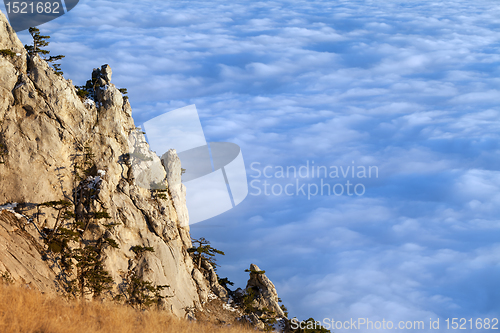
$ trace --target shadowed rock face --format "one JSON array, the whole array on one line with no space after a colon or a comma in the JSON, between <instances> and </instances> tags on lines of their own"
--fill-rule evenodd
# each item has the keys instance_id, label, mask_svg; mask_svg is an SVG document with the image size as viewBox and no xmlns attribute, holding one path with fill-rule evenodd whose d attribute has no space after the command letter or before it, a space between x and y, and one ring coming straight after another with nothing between
<instances>
[{"instance_id":1,"label":"shadowed rock face","mask_svg":"<svg viewBox=\"0 0 500 333\"><path fill-rule=\"evenodd\" d=\"M55 219L51 210L44 210L43 215L30 221L39 203L65 199L74 202L75 177L73 173L76 154L85 146L93 152L94 173L91 180L96 188L96 210L106 211L112 218L106 222L117 224L109 229L101 225L86 231L88 239L96 239L104 235L115 240L119 248L105 248L105 267L111 274L117 287L123 282L124 275L130 271L157 285L170 285L163 293L170 296L164 306L178 316L185 317L185 308L199 308L207 299L207 290L200 291L199 285L213 285L195 271L190 257L186 250L192 246L190 237L183 185L175 182L182 170L175 151L169 152L165 163L168 167L168 174L162 167L154 172L167 188L170 180L175 183L163 200L152 200L150 191L138 186L128 170L133 166L123 161L134 145L132 132L135 128L129 103L111 82L111 68L106 64L92 74L96 76L94 100L81 100L72 82L58 75L38 56L30 57L1 12L0 15L0 49L12 50L16 56L0 55L0 142L2 151L0 169L0 207L12 203L20 203L16 209L27 217L16 215L12 209L0 210L0 270L9 272L13 279L30 285L45 292L57 292L59 287L54 278L58 273L57 267L41 259L40 251L45 247L36 229L54 228ZM138 256L130 250L133 246L152 247L155 252L147 252ZM146 153L161 166L161 159L146 148ZM78 206L75 213L81 212L83 208Z\"/></svg>"}]
</instances>

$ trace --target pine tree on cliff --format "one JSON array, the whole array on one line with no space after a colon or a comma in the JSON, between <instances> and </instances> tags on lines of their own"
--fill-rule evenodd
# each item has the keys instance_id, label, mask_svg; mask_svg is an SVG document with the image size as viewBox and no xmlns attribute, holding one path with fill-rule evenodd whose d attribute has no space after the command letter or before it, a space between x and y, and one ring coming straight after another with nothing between
<instances>
[{"instance_id":1,"label":"pine tree on cliff","mask_svg":"<svg viewBox=\"0 0 500 333\"><path fill-rule=\"evenodd\" d=\"M35 27L30 27L29 32L33 39L33 45L25 45L25 48L30 56L34 56L38 54L45 55L43 56L47 55L51 52L42 48L49 46L50 41L46 41L51 37L47 35L41 35L39 29ZM51 56L48 58L44 57L43 59L49 63L60 60L66 56L62 55L58 55L56 56ZM63 73L60 67L61 65L55 62L52 66L54 70L57 75L62 75Z\"/></svg>"},{"instance_id":2,"label":"pine tree on cliff","mask_svg":"<svg viewBox=\"0 0 500 333\"><path fill-rule=\"evenodd\" d=\"M37 54L39 54L46 55L50 53L50 51L42 49L44 47L48 46L49 42L46 40L50 38L50 36L41 35L39 29L35 27L30 27L29 29L29 33L30 33L33 39L33 45L25 45L25 47L31 57Z\"/></svg>"},{"instance_id":3,"label":"pine tree on cliff","mask_svg":"<svg viewBox=\"0 0 500 333\"><path fill-rule=\"evenodd\" d=\"M210 246L210 242L203 237L197 240L192 238L192 242L198 244L187 250L191 255L194 262L198 269L201 269L202 261L204 261L211 265L215 268L216 265L214 256L217 254L225 255L224 252L214 248Z\"/></svg>"}]
</instances>

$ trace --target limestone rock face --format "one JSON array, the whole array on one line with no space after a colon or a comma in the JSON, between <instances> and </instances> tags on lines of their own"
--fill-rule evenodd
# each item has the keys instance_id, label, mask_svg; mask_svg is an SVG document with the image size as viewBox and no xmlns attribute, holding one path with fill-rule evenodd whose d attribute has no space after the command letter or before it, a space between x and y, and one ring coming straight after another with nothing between
<instances>
[{"instance_id":1,"label":"limestone rock face","mask_svg":"<svg viewBox=\"0 0 500 333\"><path fill-rule=\"evenodd\" d=\"M146 143L140 156L148 156L157 164L147 179L153 178L168 188L164 198L153 198L151 190L136 180L132 169L141 167L141 163L130 163L138 135L132 134L136 129L128 102L111 82L112 70L107 64L93 71L94 92L90 98L80 98L72 82L60 76L39 56L30 57L1 12L0 15L0 49L8 49L18 54L13 57L0 55L0 206L18 202L16 212L24 214L26 218L7 210L0 211L0 273L7 271L13 278L45 292L57 292L59 287L56 282L57 269L47 261L42 260L41 253L46 246L41 240L38 230L55 227L55 214L49 210L37 213L37 204L64 199L73 202L83 188L91 188L95 196L93 207L96 211L106 211L111 218L102 224L84 231L89 239L108 238L114 240L120 248L105 248L104 263L118 288L128 273L132 272L157 285L169 285L163 292L166 297L164 306L180 317L185 317L185 308L201 308L201 303L205 301L210 283L195 270L187 249L192 246L188 226L189 220L185 199L185 187L180 182L181 166L175 151L169 151L164 161L167 170L162 166L160 158L150 151ZM88 151L93 164L88 179L79 180L75 179L75 161ZM139 255L130 249L137 246L154 249ZM84 214L85 208L77 205L76 214Z\"/></svg>"},{"instance_id":2,"label":"limestone rock face","mask_svg":"<svg viewBox=\"0 0 500 333\"><path fill-rule=\"evenodd\" d=\"M169 189L172 196L173 202L177 212L178 216L179 226L184 227L188 227L189 221L189 217L187 209L185 200L186 196L186 189L185 185L181 183L181 163L179 158L176 153L175 149L171 149L162 156L162 162L165 167L166 171L166 175L169 185Z\"/></svg>"},{"instance_id":3,"label":"limestone rock face","mask_svg":"<svg viewBox=\"0 0 500 333\"><path fill-rule=\"evenodd\" d=\"M254 300L255 305L254 305L257 309L261 309L266 308L274 312L277 318L284 317L283 310L280 308L277 291L274 285L270 280L264 273L258 273L263 271L255 264L250 264L250 279L248 280L246 289L252 288L256 293L256 297Z\"/></svg>"},{"instance_id":4,"label":"limestone rock face","mask_svg":"<svg viewBox=\"0 0 500 333\"><path fill-rule=\"evenodd\" d=\"M4 274L8 273L8 277L28 287L39 290L46 293L50 293L62 289L56 281L56 276L53 270L43 261L40 253L41 249L36 230L32 230L33 226L25 227L27 220L18 214L9 209L2 209L0 212L0 271Z\"/></svg>"},{"instance_id":5,"label":"limestone rock face","mask_svg":"<svg viewBox=\"0 0 500 333\"><path fill-rule=\"evenodd\" d=\"M100 70L101 77L106 81L104 82L109 83L111 82L111 78L112 72L111 68L109 65L105 64L106 65L101 66L101 72Z\"/></svg>"},{"instance_id":6,"label":"limestone rock face","mask_svg":"<svg viewBox=\"0 0 500 333\"><path fill-rule=\"evenodd\" d=\"M211 291L218 297L222 300L224 301L228 301L229 299L229 294L227 289L223 287L219 284L218 277L212 265L207 263L206 261L202 261L202 266L205 272L205 276L210 286Z\"/></svg>"}]
</instances>

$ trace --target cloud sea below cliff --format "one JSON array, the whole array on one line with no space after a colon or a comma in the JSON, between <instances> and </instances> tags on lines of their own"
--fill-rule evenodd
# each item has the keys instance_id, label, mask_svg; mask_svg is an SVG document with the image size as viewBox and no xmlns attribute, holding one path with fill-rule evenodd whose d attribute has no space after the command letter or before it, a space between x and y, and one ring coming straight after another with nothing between
<instances>
[{"instance_id":1,"label":"cloud sea below cliff","mask_svg":"<svg viewBox=\"0 0 500 333\"><path fill-rule=\"evenodd\" d=\"M242 149L250 182L257 173L249 167L254 162L272 166L300 166L314 161L316 165L377 165L380 177L363 180L367 192L362 196L282 196L249 195L243 203L223 215L192 226L193 237L203 236L228 254L219 260L219 273L243 287L247 276L243 271L252 261L267 271L292 316L340 319L367 317L373 320L424 320L453 317L491 317L500 313L498 279L500 272L500 159L499 150L500 108L499 49L500 7L496 1L308 1L224 2L114 1L84 0L65 16L41 26L41 32L51 35L51 54L64 54L63 71L76 84L84 84L93 68L108 62L113 70L113 83L128 90L137 125L163 112L196 103L207 140L236 142ZM270 184L286 184L290 179L269 178ZM30 40L26 32L18 34L25 44Z\"/></svg>"}]
</instances>

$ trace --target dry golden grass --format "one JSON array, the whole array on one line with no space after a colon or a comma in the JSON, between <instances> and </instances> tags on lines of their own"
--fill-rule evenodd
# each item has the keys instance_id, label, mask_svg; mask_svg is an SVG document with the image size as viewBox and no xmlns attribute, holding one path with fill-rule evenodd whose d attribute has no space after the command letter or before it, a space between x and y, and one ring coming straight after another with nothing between
<instances>
[{"instance_id":1,"label":"dry golden grass","mask_svg":"<svg viewBox=\"0 0 500 333\"><path fill-rule=\"evenodd\" d=\"M231 333L256 332L239 327L218 327L207 323L205 324L178 319L169 314L156 311L139 312L129 307L112 303L68 301L56 296L50 297L22 287L10 286L0 283L0 332L7 333L100 333L108 332L131 333L148 333L152 332L165 333Z\"/></svg>"}]
</instances>

